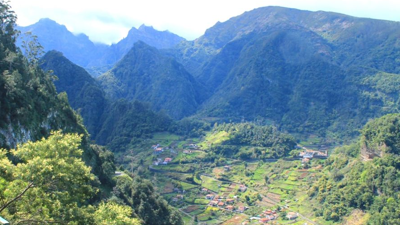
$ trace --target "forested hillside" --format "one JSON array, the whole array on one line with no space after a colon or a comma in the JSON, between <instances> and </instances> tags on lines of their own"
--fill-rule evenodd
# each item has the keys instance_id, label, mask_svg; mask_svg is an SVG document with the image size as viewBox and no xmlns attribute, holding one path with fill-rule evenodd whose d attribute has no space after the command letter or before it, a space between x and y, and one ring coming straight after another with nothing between
<instances>
[{"instance_id":1,"label":"forested hillside","mask_svg":"<svg viewBox=\"0 0 400 225\"><path fill-rule=\"evenodd\" d=\"M210 153L214 157L218 156L229 158L235 158L243 160L256 159L269 159L287 157L291 151L295 149L296 143L294 139L291 135L279 132L276 127L270 126L258 126L251 123L241 123L235 124L231 123L225 124L217 125L211 130L212 135L206 137L206 140L217 139L214 144L213 142L209 143Z\"/></svg>"},{"instance_id":2,"label":"forested hillside","mask_svg":"<svg viewBox=\"0 0 400 225\"><path fill-rule=\"evenodd\" d=\"M67 93L69 102L74 109L77 110L84 120L85 125L91 135L94 136L97 134L101 116L107 104L105 97L105 94L100 85L82 68L72 63L59 52L51 51L45 54L41 59L40 64L41 68L46 71L52 71L53 75L57 77L54 81L58 93L65 92Z\"/></svg>"},{"instance_id":3,"label":"forested hillside","mask_svg":"<svg viewBox=\"0 0 400 225\"><path fill-rule=\"evenodd\" d=\"M106 55L90 51L96 55L88 58L103 57L104 62L96 62L97 71L89 70L92 74L112 68L99 79L107 95L113 100L123 98L148 102L154 111L164 111L175 120L190 116L202 119L211 117L218 121L239 121L243 119L249 121L259 118L277 125L279 129L304 135L316 135L336 140L354 138L358 133L358 129L370 119L389 113L397 112L399 95L396 84L399 74L397 37L400 32L400 25L394 22L352 17L346 15L322 11L314 12L278 7L264 7L255 9L215 25L207 30L204 35L193 41L186 41L168 32L158 32L150 27L132 28L127 37L111 47ZM51 37L45 32L40 32L39 39L44 41L45 46L53 43L42 37ZM32 27L33 31L45 26L46 19ZM163 50L152 48L141 42L133 44L139 40ZM63 51L65 56L70 59L67 50ZM62 47L75 48L66 44ZM119 60L118 64L111 68Z\"/></svg>"},{"instance_id":4,"label":"forested hillside","mask_svg":"<svg viewBox=\"0 0 400 225\"><path fill-rule=\"evenodd\" d=\"M138 29L134 27L130 29L126 37L117 43L113 44L107 49L103 55L98 56L97 55L98 59L94 60L85 67L94 74L97 72L97 75L101 75L101 72L107 72L102 68L106 68L110 69L119 61L129 52L136 42L141 41L145 43L150 46L154 47L158 49L164 49L173 47L185 39L181 37L168 31L159 31L150 26L141 25ZM94 70L99 67L98 71Z\"/></svg>"},{"instance_id":5,"label":"forested hillside","mask_svg":"<svg viewBox=\"0 0 400 225\"><path fill-rule=\"evenodd\" d=\"M400 223L400 212L398 206L400 203L398 192L400 189L400 160L398 144L400 140L399 124L400 118L400 114L390 114L370 122L362 129L360 138L357 143L336 149L335 154L331 156L325 163L325 173L309 191L309 195L322 205L315 213L327 220L340 221L342 217L351 214L356 208L368 212L365 216L364 220L368 220L368 224L396 224ZM371 158L371 152L375 153Z\"/></svg>"},{"instance_id":6,"label":"forested hillside","mask_svg":"<svg viewBox=\"0 0 400 225\"><path fill-rule=\"evenodd\" d=\"M131 102L123 100L108 99L99 83L87 73L83 68L76 65L63 56L61 52L51 51L41 58L41 67L46 71L52 71L53 75L57 77L54 82L58 92L66 92L71 105L83 118L83 122L90 133L91 139L102 145L107 145L112 151L124 151L127 145L149 137L155 132L167 131L172 126L173 122L166 114L153 112L148 104L143 103L136 101Z\"/></svg>"},{"instance_id":7,"label":"forested hillside","mask_svg":"<svg viewBox=\"0 0 400 225\"><path fill-rule=\"evenodd\" d=\"M207 30L204 35L194 41L186 42L164 52L171 55L211 91L211 97L202 104L197 112L200 118L209 116L235 120L243 118L250 120L260 117L273 121L282 129L298 133L337 137L347 137L356 135L358 129L371 118L378 117L388 113L398 112L398 92L395 86L399 71L396 38L400 31L400 25L396 22L357 18L340 14L320 11L314 12L278 7L265 7L253 10L232 18L225 22L217 24Z\"/></svg>"},{"instance_id":8,"label":"forested hillside","mask_svg":"<svg viewBox=\"0 0 400 225\"><path fill-rule=\"evenodd\" d=\"M178 119L194 114L199 106L202 102L207 94L204 87L199 83L187 72L183 66L170 57L164 56L155 48L148 45L143 42L136 42L133 47L116 65L113 69L100 76L99 80L109 98L115 100L120 98L124 98L130 100L138 100L144 102L148 102L154 111L165 111L171 118Z\"/></svg>"},{"instance_id":9,"label":"forested hillside","mask_svg":"<svg viewBox=\"0 0 400 225\"><path fill-rule=\"evenodd\" d=\"M23 50L16 47L15 42L17 33L15 29L16 16L6 1L0 1L0 126L0 214L12 224L46 224L50 223L81 224L139 224L146 223L146 214L158 209L154 205L136 213L132 208L140 207L136 204L125 205L122 199L115 197L111 200L112 195L111 190L116 186L115 167L113 154L104 148L90 143L89 136L80 116L72 110L65 92L58 94L52 80L56 78L49 72L44 72L39 66L39 58L43 49L33 36L24 46ZM182 224L180 217L166 204L162 198L158 198L153 201L155 205L162 203L163 214L158 215L160 219L170 221L169 224ZM153 193L145 192L140 195L144 198L150 197ZM125 198L132 198L134 193L126 193ZM23 57L22 50L27 56ZM153 188L150 184L147 188Z\"/></svg>"}]
</instances>

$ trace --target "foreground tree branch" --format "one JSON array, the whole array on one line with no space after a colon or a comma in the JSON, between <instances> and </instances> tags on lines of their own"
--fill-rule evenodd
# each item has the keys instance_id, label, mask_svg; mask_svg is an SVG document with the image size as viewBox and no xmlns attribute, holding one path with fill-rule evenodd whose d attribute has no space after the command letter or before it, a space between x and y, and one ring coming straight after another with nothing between
<instances>
[{"instance_id":1,"label":"foreground tree branch","mask_svg":"<svg viewBox=\"0 0 400 225\"><path fill-rule=\"evenodd\" d=\"M11 204L16 201L20 199L26 192L28 190L33 187L34 187L34 185L31 181L28 186L18 195L14 198L5 204L0 208L0 213Z\"/></svg>"}]
</instances>

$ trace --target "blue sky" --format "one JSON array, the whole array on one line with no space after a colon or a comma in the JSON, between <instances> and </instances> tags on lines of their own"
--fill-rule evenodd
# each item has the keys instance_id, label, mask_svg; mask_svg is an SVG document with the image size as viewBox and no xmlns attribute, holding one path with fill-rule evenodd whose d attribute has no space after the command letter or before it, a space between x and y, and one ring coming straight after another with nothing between
<instances>
[{"instance_id":1,"label":"blue sky","mask_svg":"<svg viewBox=\"0 0 400 225\"><path fill-rule=\"evenodd\" d=\"M50 18L67 27L71 31L75 33L85 33L93 41L109 44L117 42L127 35L130 28L134 27L138 28L141 24L150 25L159 30L168 30L190 40L194 39L204 34L205 30L219 21L221 22L255 8L273 5L315 11L319 10L343 13L354 16L389 20L400 21L400 1L396 0L273 0L205 0L199 1L187 0L87 0L14 0L10 3L18 17L18 24L24 26L35 23L41 18Z\"/></svg>"}]
</instances>

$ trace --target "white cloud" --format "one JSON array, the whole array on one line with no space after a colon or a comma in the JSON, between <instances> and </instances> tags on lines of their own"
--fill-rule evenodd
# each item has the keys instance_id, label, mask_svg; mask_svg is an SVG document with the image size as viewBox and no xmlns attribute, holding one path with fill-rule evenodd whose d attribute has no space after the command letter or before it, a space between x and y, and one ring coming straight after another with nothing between
<instances>
[{"instance_id":1,"label":"white cloud","mask_svg":"<svg viewBox=\"0 0 400 225\"><path fill-rule=\"evenodd\" d=\"M41 18L47 17L67 26L67 28L76 33L86 33L93 41L110 43L118 41L125 36L131 27L137 27L143 24L150 25L159 30L169 30L188 39L194 39L203 34L206 29L212 26L218 21L223 21L258 7L272 5L311 10L314 11L319 10L339 12L351 15L400 21L400 7L398 2L394 0L322 0L245 0L207 0L199 1L177 0L139 0L128 1L124 0L44 0L14 0L10 3L18 16L18 24L25 26L35 23Z\"/></svg>"}]
</instances>

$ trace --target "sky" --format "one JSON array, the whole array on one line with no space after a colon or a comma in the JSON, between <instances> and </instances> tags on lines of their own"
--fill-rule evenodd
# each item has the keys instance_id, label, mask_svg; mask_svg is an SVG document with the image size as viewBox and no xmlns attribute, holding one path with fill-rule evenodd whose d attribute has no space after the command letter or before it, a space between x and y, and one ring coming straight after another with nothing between
<instances>
[{"instance_id":1,"label":"sky","mask_svg":"<svg viewBox=\"0 0 400 225\"><path fill-rule=\"evenodd\" d=\"M126 36L132 27L138 27L143 24L153 27L158 30L168 30L189 40L193 40L204 34L205 30L211 27L219 21L224 22L230 18L259 7L270 6L280 6L315 11L321 10L341 13L354 16L396 21L400 21L400 1L396 0L200 0L85 0L12 0L10 4L18 17L17 23L21 26L32 25L42 18L49 18L66 26L68 30L76 34L85 33L92 41L109 44L117 42Z\"/></svg>"}]
</instances>

